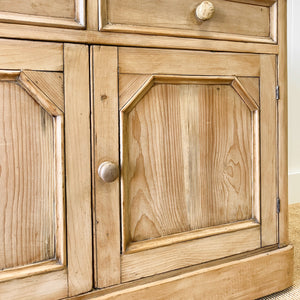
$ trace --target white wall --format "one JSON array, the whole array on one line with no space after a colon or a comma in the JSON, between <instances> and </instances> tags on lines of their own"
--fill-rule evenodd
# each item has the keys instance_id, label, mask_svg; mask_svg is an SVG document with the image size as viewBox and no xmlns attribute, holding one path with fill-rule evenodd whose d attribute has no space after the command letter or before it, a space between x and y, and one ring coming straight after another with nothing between
<instances>
[{"instance_id":1,"label":"white wall","mask_svg":"<svg viewBox=\"0 0 300 300\"><path fill-rule=\"evenodd\" d=\"M289 136L289 202L291 203L300 202L300 16L300 0L287 0L288 6L288 73L288 102L289 100L288 108L289 120L288 124Z\"/></svg>"}]
</instances>

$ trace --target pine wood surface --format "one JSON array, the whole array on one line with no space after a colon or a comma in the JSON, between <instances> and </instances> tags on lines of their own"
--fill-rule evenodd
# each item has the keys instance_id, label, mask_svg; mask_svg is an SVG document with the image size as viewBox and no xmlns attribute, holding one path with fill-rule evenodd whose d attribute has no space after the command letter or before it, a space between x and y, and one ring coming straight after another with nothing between
<instances>
[{"instance_id":1,"label":"pine wood surface","mask_svg":"<svg viewBox=\"0 0 300 300\"><path fill-rule=\"evenodd\" d=\"M204 294L208 299L249 299L249 297L254 299L286 288L292 285L293 271L292 258L293 260L293 247L289 246L284 248L262 253L253 253L245 257L230 258L222 263L219 262L215 265L210 265L202 269L198 267L192 271L186 273L184 269L178 271L172 276L168 274L154 281L143 279L143 280L106 289L92 292L86 295L82 295L72 298L74 300L85 300L92 299L97 300L112 299L116 299L120 300L125 299L184 299L188 298L195 299L202 298Z\"/></svg>"},{"instance_id":2,"label":"pine wood surface","mask_svg":"<svg viewBox=\"0 0 300 300\"><path fill-rule=\"evenodd\" d=\"M51 2L44 0L33 0L20 2L15 0L10 1L6 0L0 0L0 21L5 22L19 24L32 24L40 26L67 27L65 28L82 28L85 24L85 8L86 4L85 0L64 0L58 1L56 0Z\"/></svg>"},{"instance_id":3,"label":"pine wood surface","mask_svg":"<svg viewBox=\"0 0 300 300\"><path fill-rule=\"evenodd\" d=\"M128 187L128 199L124 199L124 204L127 208L129 218L124 226L131 228L129 240L138 241L211 226L252 218L251 178L252 170L251 154L248 150L252 143L252 124L250 111L237 94L230 86L222 85L180 85L158 84L153 87L139 102L128 115L128 119L126 123L127 135L124 139L127 148L129 169L125 179Z\"/></svg>"},{"instance_id":4,"label":"pine wood surface","mask_svg":"<svg viewBox=\"0 0 300 300\"><path fill-rule=\"evenodd\" d=\"M107 1L107 10L106 23L103 28L110 30L114 30L124 32L129 31L156 34L162 34L184 36L201 37L202 32L226 33L239 35L238 40L242 35L260 37L270 37L270 7L257 5L240 2L235 2L218 0L214 0L215 12L212 18L207 21L201 21L196 17L195 10L200 1L194 0L188 0L184 2L177 0L173 1L171 6L169 1L165 0L159 1L145 1L142 3L136 0L125 1L113 0L102 0L101 2ZM111 26L106 27L107 23ZM117 24L117 27L112 25Z\"/></svg>"},{"instance_id":5,"label":"pine wood surface","mask_svg":"<svg viewBox=\"0 0 300 300\"><path fill-rule=\"evenodd\" d=\"M214 76L215 75L256 76L260 76L260 61L258 55L250 54L217 53L209 52L187 51L135 48L127 48L119 47L119 69L120 73L147 74L154 74L158 73L174 75L175 74L198 75L202 74ZM230 64L226 63L230 60Z\"/></svg>"},{"instance_id":6,"label":"pine wood surface","mask_svg":"<svg viewBox=\"0 0 300 300\"><path fill-rule=\"evenodd\" d=\"M23 72L27 77L29 79L42 90L45 95L53 101L59 108L63 113L64 109L64 102L63 79L63 73L57 72L47 72L33 71L27 70ZM51 84L48 83L50 82Z\"/></svg>"},{"instance_id":7,"label":"pine wood surface","mask_svg":"<svg viewBox=\"0 0 300 300\"><path fill-rule=\"evenodd\" d=\"M278 178L278 194L281 201L281 210L279 218L279 241L281 245L286 245L289 243L288 230L288 104L287 71L287 21L286 17L287 11L287 4L286 0L279 0L279 17L278 40L280 48L280 52L278 58L278 83L280 87L280 100L278 103L278 118L279 122L278 129L278 145L279 153L278 159L279 163Z\"/></svg>"},{"instance_id":8,"label":"pine wood surface","mask_svg":"<svg viewBox=\"0 0 300 300\"><path fill-rule=\"evenodd\" d=\"M90 121L89 88L89 66L88 47L84 45L80 45L64 44L64 77L65 99L65 135L66 191L67 221L68 267L68 287L70 296L86 292L92 289L92 242L91 197L91 174L90 145Z\"/></svg>"},{"instance_id":9,"label":"pine wood surface","mask_svg":"<svg viewBox=\"0 0 300 300\"><path fill-rule=\"evenodd\" d=\"M62 44L56 43L46 43L26 41L12 40L8 40L0 39L1 46L0 63L0 69L29 69L33 70L56 71L63 71L63 49Z\"/></svg>"},{"instance_id":10,"label":"pine wood surface","mask_svg":"<svg viewBox=\"0 0 300 300\"><path fill-rule=\"evenodd\" d=\"M260 132L261 136L261 154L260 158L261 182L261 212L262 234L262 246L274 244L278 241L277 234L278 230L277 223L276 205L277 191L277 170L278 166L277 147L277 114L275 88L276 86L276 58L272 55L261 55L261 81L260 85L261 105L260 115L261 117Z\"/></svg>"},{"instance_id":11,"label":"pine wood surface","mask_svg":"<svg viewBox=\"0 0 300 300\"><path fill-rule=\"evenodd\" d=\"M242 85L251 96L259 107L260 103L260 95L259 78L257 77L238 77L238 79L241 83Z\"/></svg>"},{"instance_id":12,"label":"pine wood surface","mask_svg":"<svg viewBox=\"0 0 300 300\"><path fill-rule=\"evenodd\" d=\"M0 254L0 268L3 269L25 265L36 262L53 258L55 254L54 245L55 234L54 230L55 220L54 208L56 196L55 154L54 120L30 95L15 82L0 82L1 104L1 154L1 179L0 183L2 192L1 211L3 212L0 233L2 240Z\"/></svg>"},{"instance_id":13,"label":"pine wood surface","mask_svg":"<svg viewBox=\"0 0 300 300\"><path fill-rule=\"evenodd\" d=\"M89 44L124 46L142 47L197 50L220 51L224 51L246 53L270 53L274 54L278 53L278 45L274 44L268 44L261 40L256 41L256 43L252 40L245 42L226 40L219 40L225 37L213 37L213 39L181 38L165 36L155 36L136 34L101 32L89 30L76 30L60 28L52 28L48 27L0 23L0 37L5 38L14 38L23 40L25 39L45 41L82 43Z\"/></svg>"},{"instance_id":14,"label":"pine wood surface","mask_svg":"<svg viewBox=\"0 0 300 300\"><path fill-rule=\"evenodd\" d=\"M95 240L96 258L95 273L96 271L95 283L98 288L120 283L120 229L119 178L108 184L100 179L97 172L98 166L104 161L110 161L114 163L119 167L119 137L118 98L117 47L100 46L96 46L92 48L93 70L93 84L94 88L93 101L93 119L92 124L93 128L94 170L93 174L95 210Z\"/></svg>"},{"instance_id":15,"label":"pine wood surface","mask_svg":"<svg viewBox=\"0 0 300 300\"><path fill-rule=\"evenodd\" d=\"M15 0L0 0L0 10L4 12L11 12L23 14L27 14L45 16L49 16L65 18L70 18L74 17L75 9L75 2L78 0L62 0L58 1L56 0L50 2L46 0L36 0L22 1L22 2Z\"/></svg>"},{"instance_id":16,"label":"pine wood surface","mask_svg":"<svg viewBox=\"0 0 300 300\"><path fill-rule=\"evenodd\" d=\"M122 255L121 272L122 278L121 276L122 282L133 280L185 267L202 263L208 261L256 249L260 247L260 226L256 226L253 228L245 229L230 233L226 233L221 235L212 236L201 239L197 239L181 243L176 243L161 247L135 253Z\"/></svg>"}]
</instances>

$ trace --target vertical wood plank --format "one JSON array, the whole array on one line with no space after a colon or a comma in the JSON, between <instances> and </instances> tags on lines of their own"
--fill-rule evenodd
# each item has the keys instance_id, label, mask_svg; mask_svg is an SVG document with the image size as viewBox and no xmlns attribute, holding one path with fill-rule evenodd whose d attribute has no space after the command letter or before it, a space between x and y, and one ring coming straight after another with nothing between
<instances>
[{"instance_id":1,"label":"vertical wood plank","mask_svg":"<svg viewBox=\"0 0 300 300\"><path fill-rule=\"evenodd\" d=\"M118 138L119 134L118 123L118 84L117 47L99 46L93 47L93 79L94 93L93 103L94 125L94 134L93 138L94 164L93 180L95 191L95 208L96 212L95 229L96 238L95 242L96 254L96 287L104 287L120 283L120 227L119 220L120 216L119 209L119 178L111 183L106 183L101 180L97 173L98 166L104 161L111 161L118 165L119 163L119 143Z\"/></svg>"},{"instance_id":2,"label":"vertical wood plank","mask_svg":"<svg viewBox=\"0 0 300 300\"><path fill-rule=\"evenodd\" d=\"M277 217L276 208L277 186L277 116L275 88L276 86L276 59L275 55L261 55L261 87L260 91L261 95L261 211L262 245L263 246L274 244L277 242Z\"/></svg>"},{"instance_id":3,"label":"vertical wood plank","mask_svg":"<svg viewBox=\"0 0 300 300\"><path fill-rule=\"evenodd\" d=\"M279 54L278 61L278 83L280 87L280 98L278 102L278 119L279 141L278 139L279 147L279 197L281 201L281 210L279 216L279 241L281 246L289 244L288 229L288 149L288 126L287 117L288 117L287 94L287 33L286 35L287 27L287 22L286 18L287 8L287 0L279 0L279 11L278 20L279 24L278 29Z\"/></svg>"},{"instance_id":4,"label":"vertical wood plank","mask_svg":"<svg viewBox=\"0 0 300 300\"><path fill-rule=\"evenodd\" d=\"M65 44L64 49L65 87L65 105L66 167L67 224L68 246L68 266L69 296L89 291L92 287L92 256L91 193L90 128L89 81L89 63L88 46Z\"/></svg>"},{"instance_id":5,"label":"vertical wood plank","mask_svg":"<svg viewBox=\"0 0 300 300\"><path fill-rule=\"evenodd\" d=\"M59 191L55 171L55 145L54 119L23 89L15 82L0 81L0 189L1 193L0 208L1 213L0 232L1 239L0 250L0 269L12 268L50 259L55 257L55 248L54 244L55 236L54 228L55 206L59 202L56 196L56 186Z\"/></svg>"},{"instance_id":6,"label":"vertical wood plank","mask_svg":"<svg viewBox=\"0 0 300 300\"><path fill-rule=\"evenodd\" d=\"M99 25L98 24L98 2L100 1L92 0L87 0L87 26L87 30L98 30Z\"/></svg>"},{"instance_id":7,"label":"vertical wood plank","mask_svg":"<svg viewBox=\"0 0 300 300\"><path fill-rule=\"evenodd\" d=\"M104 28L108 21L107 18L108 17L107 14L108 13L107 10L108 5L107 0L99 0L99 29L100 29Z\"/></svg>"}]
</instances>

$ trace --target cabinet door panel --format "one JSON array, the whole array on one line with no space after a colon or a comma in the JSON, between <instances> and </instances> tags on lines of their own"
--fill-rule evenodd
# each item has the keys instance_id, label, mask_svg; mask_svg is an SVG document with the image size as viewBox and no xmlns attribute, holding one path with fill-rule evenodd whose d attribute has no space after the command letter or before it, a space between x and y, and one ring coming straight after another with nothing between
<instances>
[{"instance_id":1,"label":"cabinet door panel","mask_svg":"<svg viewBox=\"0 0 300 300\"><path fill-rule=\"evenodd\" d=\"M65 181L65 166L69 170L71 166L78 164L78 156L71 155L70 144L74 142L69 130L71 126L74 133L76 118L70 118L72 106L73 114L85 115L87 123L81 122L81 131L87 130L86 136L89 136L89 105L86 114L77 107L68 105L71 98L73 102L76 97L70 97L69 93L64 91L64 86L74 83L70 77L68 61L66 60L64 72L57 72L57 68L63 60L63 46L58 44L49 59L49 64L44 71L40 61L44 54L43 43L6 41L1 44L0 48L6 49L14 47L13 53L7 53L7 59L11 61L12 69L0 69L0 188L2 194L0 204L1 219L0 230L1 243L0 248L0 295L8 299L51 299L55 297L61 298L90 290L92 286L91 265L91 230L76 230L76 238L71 240L67 249L67 236L73 236L75 222L90 224L90 184L89 145L87 152L86 172L81 167L81 179L87 178L88 184L78 185L76 198L69 194L65 198L65 187L70 191L75 184L71 182L71 176ZM87 74L86 89L79 85L73 89L81 100L88 97L88 75L89 71L87 46L82 49L75 48L76 52L82 53L80 69L72 69L72 76L80 75L81 83L84 79L84 70ZM90 263L79 273L74 271L73 257L86 263L90 256ZM79 240L86 243L84 257L70 250ZM89 207L81 207L80 213L74 209L76 202L88 203ZM18 58L23 55L24 60L18 69ZM77 284L75 289L70 283L81 280L81 285ZM65 204L72 215L66 218ZM32 286L34 281L35 288L25 290L27 286ZM56 66L52 67L56 57L59 57ZM81 190L82 188L87 194L86 200ZM25 64L28 70L22 70ZM50 289L51 284L56 288ZM68 233L66 229L68 219ZM88 216L87 221L83 216ZM80 236L84 233L84 239ZM35 50L30 52L30 48Z\"/></svg>"},{"instance_id":2,"label":"cabinet door panel","mask_svg":"<svg viewBox=\"0 0 300 300\"><path fill-rule=\"evenodd\" d=\"M276 211L268 217L270 207L275 209L276 197L276 176L268 176L262 169L260 153L276 148L276 119L270 111L276 111L275 97L260 90L261 85L266 90L275 88L275 69L271 70L275 56L269 56L269 60L259 55L249 54L211 53L191 51L119 48L119 115L120 125L119 136L121 188L120 192L121 230L120 247L121 251L120 282L128 281L248 251L276 243ZM105 202L119 201L114 193L108 191L104 183L95 173L95 205L106 208L106 214L113 215L113 208ZM95 227L109 235L116 231L100 221ZM98 138L95 147L99 147L104 139L105 134L96 129L94 135ZM95 162L95 172L100 161L109 156L114 149L108 149ZM97 260L98 275L103 270L108 270L109 264L104 264ZM118 249L109 252L109 261L119 257ZM95 124L101 119L101 112L94 106ZM100 257L106 246L102 242L102 248L97 249L96 257ZM102 65L94 65L94 70L105 68L104 59ZM107 286L105 282L95 279L99 287ZM99 94L106 95L105 87L100 86ZM101 102L103 107L110 97L103 97ZM96 209L96 219L101 221L101 213ZM276 166L271 164L268 171L275 172ZM269 241L263 242L261 237L270 235ZM99 74L94 71L94 81L98 82ZM117 116L111 113L111 118L116 122ZM108 131L111 126L108 122L104 127ZM105 189L105 199L100 196ZM265 139L266 131L271 134Z\"/></svg>"},{"instance_id":3,"label":"cabinet door panel","mask_svg":"<svg viewBox=\"0 0 300 300\"><path fill-rule=\"evenodd\" d=\"M251 178L251 165L252 123L251 112L230 85L157 84L127 113L126 120L122 125L127 127L127 135L123 137L127 148L122 150L127 153L127 157L123 157L125 163L129 164L128 172L123 174L128 195L124 202L127 220L124 226L129 228L129 237L125 238L134 242L236 221L252 219Z\"/></svg>"},{"instance_id":4,"label":"cabinet door panel","mask_svg":"<svg viewBox=\"0 0 300 300\"><path fill-rule=\"evenodd\" d=\"M55 118L46 111L23 89L15 81L0 83L1 104L2 110L0 135L2 139L1 146L1 178L0 187L3 192L0 210L4 213L0 228L0 234L3 238L0 248L0 268L5 269L24 265L54 258L55 226L55 217L54 213L56 194L56 183L57 179L54 172L54 168L56 156L55 145Z\"/></svg>"}]
</instances>

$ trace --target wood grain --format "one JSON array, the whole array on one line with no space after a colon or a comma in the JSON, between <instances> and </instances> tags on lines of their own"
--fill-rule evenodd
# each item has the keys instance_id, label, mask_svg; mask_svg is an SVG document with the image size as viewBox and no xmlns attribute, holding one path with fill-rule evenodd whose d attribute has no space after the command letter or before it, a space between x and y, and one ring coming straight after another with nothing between
<instances>
[{"instance_id":1,"label":"wood grain","mask_svg":"<svg viewBox=\"0 0 300 300\"><path fill-rule=\"evenodd\" d=\"M20 25L26 24L40 26L58 27L67 28L80 29L84 27L84 26L75 20L73 19L56 17L52 17L38 16L27 14L12 13L8 12L1 12L0 10L0 21L9 23L22 24Z\"/></svg>"},{"instance_id":2,"label":"wood grain","mask_svg":"<svg viewBox=\"0 0 300 300\"><path fill-rule=\"evenodd\" d=\"M64 112L64 102L63 79L63 73L57 72L47 72L33 71L27 70L23 72L27 77L29 79L42 90L45 95L54 103L55 103L62 112Z\"/></svg>"},{"instance_id":3,"label":"wood grain","mask_svg":"<svg viewBox=\"0 0 300 300\"><path fill-rule=\"evenodd\" d=\"M203 50L216 51L223 51L247 53L270 53L274 54L278 53L278 45L274 44L267 44L274 41L255 38L256 43L248 39L247 43L243 42L237 42L221 40L224 37L217 36L213 37L214 40L209 39L181 38L165 36L157 36L134 34L104 32L100 32L89 30L79 30L59 28L42 27L26 25L0 23L0 37L35 40L40 40L45 41L83 43L89 44L143 47L178 49Z\"/></svg>"},{"instance_id":4,"label":"wood grain","mask_svg":"<svg viewBox=\"0 0 300 300\"><path fill-rule=\"evenodd\" d=\"M287 10L287 2L284 0L279 0L278 4L279 6L279 16L278 39L280 50L278 58L278 83L280 87L280 99L278 103L278 143L279 147L278 160L279 160L278 171L279 178L278 179L278 194L281 200L281 211L279 215L279 239L280 245L286 245L289 243L288 230L288 99L287 76Z\"/></svg>"},{"instance_id":5,"label":"wood grain","mask_svg":"<svg viewBox=\"0 0 300 300\"><path fill-rule=\"evenodd\" d=\"M260 96L259 77L238 77L238 79L241 83L243 86L255 101L258 106L260 105Z\"/></svg>"},{"instance_id":6,"label":"wood grain","mask_svg":"<svg viewBox=\"0 0 300 300\"><path fill-rule=\"evenodd\" d=\"M93 47L93 87L94 85L93 109L94 145L93 143L94 161L94 170L93 175L95 204L95 235L96 263L95 267L96 273L95 283L98 288L120 283L120 224L119 183L119 178L111 183L106 183L101 180L97 173L98 166L104 161L112 161L119 167L119 131L118 126L119 122L118 111L118 77L117 54L117 47L112 47L105 46L101 47Z\"/></svg>"},{"instance_id":7,"label":"wood grain","mask_svg":"<svg viewBox=\"0 0 300 300\"><path fill-rule=\"evenodd\" d=\"M259 227L239 231L218 236L214 236L171 245L163 247L130 254L122 255L122 282L124 282L156 274L189 266L247 251L255 249L260 247L260 228Z\"/></svg>"},{"instance_id":8,"label":"wood grain","mask_svg":"<svg viewBox=\"0 0 300 300\"><path fill-rule=\"evenodd\" d=\"M198 269L188 272L184 269L176 271L178 275L172 276L169 275L162 279L148 282L144 278L141 283L137 281L124 287L124 285L113 288L96 291L88 295L83 295L71 299L75 300L86 300L90 299L99 300L125 300L130 299L135 300L144 299L149 300L154 298L159 300L170 299L202 299L204 294L209 299L239 299L248 300L249 298L254 299L285 289L292 285L293 263L293 247L289 246L284 248L260 254L253 254L249 257L242 257L212 266Z\"/></svg>"},{"instance_id":9,"label":"wood grain","mask_svg":"<svg viewBox=\"0 0 300 300\"><path fill-rule=\"evenodd\" d=\"M106 21L109 26L102 27L102 29L124 32L129 32L190 37L209 37L214 38L216 33L223 34L222 40L229 38L239 40L243 38L243 35L249 37L261 37L268 38L270 35L270 8L266 6L237 2L218 0L212 1L215 8L215 13L212 19L204 22L196 18L195 11L200 2L196 0L187 0L183 2L179 0L172 1L172 5L168 0L154 1L145 1L142 3L137 0L124 1L116 0L107 0L107 14Z\"/></svg>"},{"instance_id":10,"label":"wood grain","mask_svg":"<svg viewBox=\"0 0 300 300\"><path fill-rule=\"evenodd\" d=\"M74 18L75 8L75 2L79 0L55 0L51 2L44 0L29 0L25 1L11 0L0 0L0 5L1 11L6 12L12 12L22 14L27 14L43 16L48 16L64 18Z\"/></svg>"},{"instance_id":11,"label":"wood grain","mask_svg":"<svg viewBox=\"0 0 300 300\"><path fill-rule=\"evenodd\" d=\"M278 242L277 214L276 213L277 183L277 170L278 166L277 157L277 113L275 89L276 85L276 58L272 55L261 55L261 80L260 84L261 102L261 108L260 112L261 120L261 177L261 213L262 235L262 246L274 244Z\"/></svg>"},{"instance_id":12,"label":"wood grain","mask_svg":"<svg viewBox=\"0 0 300 300\"><path fill-rule=\"evenodd\" d=\"M1 209L3 215L0 225L0 234L2 238L0 249L0 268L11 268L53 258L55 254L54 245L55 234L54 230L55 220L54 208L56 196L55 161L54 120L31 96L14 82L0 82L1 105L1 112L0 131L1 163L0 182L2 194Z\"/></svg>"},{"instance_id":13,"label":"wood grain","mask_svg":"<svg viewBox=\"0 0 300 300\"><path fill-rule=\"evenodd\" d=\"M86 6L87 12L87 22L86 29L89 30L98 30L99 28L99 22L98 18L99 14L98 7L99 1L90 0L86 0L86 2L87 8Z\"/></svg>"},{"instance_id":14,"label":"wood grain","mask_svg":"<svg viewBox=\"0 0 300 300\"><path fill-rule=\"evenodd\" d=\"M50 2L46 0L35 0L23 1L21 2L17 0L0 0L0 18L1 22L25 24L32 24L42 26L49 26L69 28L81 28L85 26L85 0L57 0Z\"/></svg>"},{"instance_id":15,"label":"wood grain","mask_svg":"<svg viewBox=\"0 0 300 300\"><path fill-rule=\"evenodd\" d=\"M1 46L0 61L0 69L28 69L35 70L58 71L63 71L63 49L62 44L56 43L46 43L27 41L6 40L0 39Z\"/></svg>"},{"instance_id":16,"label":"wood grain","mask_svg":"<svg viewBox=\"0 0 300 300\"><path fill-rule=\"evenodd\" d=\"M123 138L125 147L123 161L127 161L128 171L122 171L126 186L128 186L128 198L123 198L124 204L124 217L126 221L124 226L130 228L129 237L125 237L126 240L138 241L235 221L250 219L252 215L251 180L252 169L251 154L248 150L252 145L252 128L250 111L233 89L229 86L223 85L180 85L158 84L152 88L128 115L128 120L122 126L127 128L127 134Z\"/></svg>"},{"instance_id":17,"label":"wood grain","mask_svg":"<svg viewBox=\"0 0 300 300\"><path fill-rule=\"evenodd\" d=\"M65 72L64 76L65 98L65 147L66 181L67 228L68 246L68 283L70 296L89 291L92 287L92 236L91 203L91 171L90 148L90 116L89 93L89 63L88 46L80 45L65 44L64 49L64 68Z\"/></svg>"},{"instance_id":18,"label":"wood grain","mask_svg":"<svg viewBox=\"0 0 300 300\"><path fill-rule=\"evenodd\" d=\"M199 75L216 75L216 67L218 76L225 75L248 76L259 76L260 72L260 63L258 55L248 54L217 53L193 51L164 50L154 49L127 48L120 47L119 52L119 69L120 73L127 73L148 74L159 73L175 75L176 74ZM231 64L227 64L229 60Z\"/></svg>"},{"instance_id":19,"label":"wood grain","mask_svg":"<svg viewBox=\"0 0 300 300\"><path fill-rule=\"evenodd\" d=\"M125 74L120 74L119 77L119 107L122 108L126 103L138 90L151 76L149 75L145 75Z\"/></svg>"},{"instance_id":20,"label":"wood grain","mask_svg":"<svg viewBox=\"0 0 300 300\"><path fill-rule=\"evenodd\" d=\"M157 238L139 242L131 243L127 248L125 254L129 254L134 253L165 246L169 245L193 240L213 236L243 230L260 226L256 220L248 220L226 224L219 225L192 231L188 232L184 232L164 237Z\"/></svg>"},{"instance_id":21,"label":"wood grain","mask_svg":"<svg viewBox=\"0 0 300 300\"><path fill-rule=\"evenodd\" d=\"M59 299L64 298L68 296L67 274L67 270L59 270L61 271L52 272L50 271L46 273L37 275L29 276L25 278L13 280L1 283L0 288L0 294L3 299L17 300L21 299L28 300L41 300L39 299L48 300Z\"/></svg>"}]
</instances>

